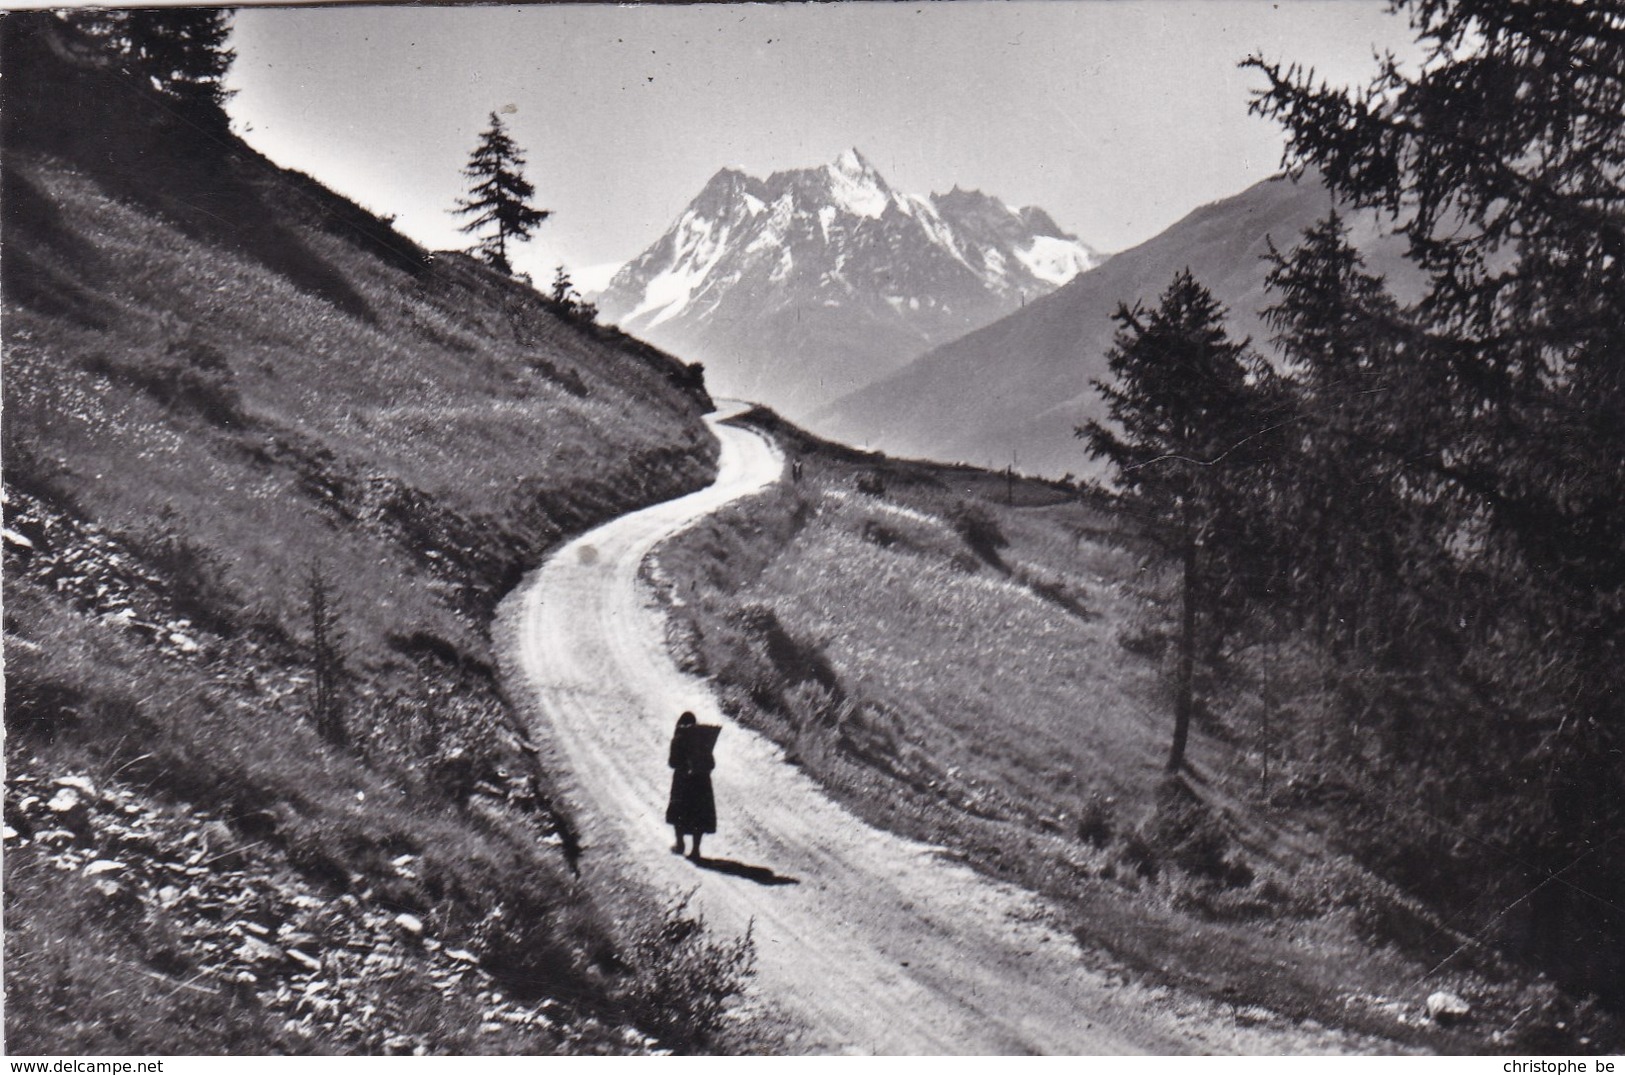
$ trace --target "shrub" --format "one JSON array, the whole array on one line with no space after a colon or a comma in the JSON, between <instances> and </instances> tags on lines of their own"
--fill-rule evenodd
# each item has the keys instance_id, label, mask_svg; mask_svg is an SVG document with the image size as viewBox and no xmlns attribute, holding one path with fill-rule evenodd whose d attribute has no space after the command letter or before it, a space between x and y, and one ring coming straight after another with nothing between
<instances>
[{"instance_id":1,"label":"shrub","mask_svg":"<svg viewBox=\"0 0 1625 1075\"><path fill-rule=\"evenodd\" d=\"M882 548L891 548L899 539L899 534L895 530L880 523L875 520L871 519L865 521L861 533L862 539L866 542L876 545Z\"/></svg>"},{"instance_id":2,"label":"shrub","mask_svg":"<svg viewBox=\"0 0 1625 1075\"><path fill-rule=\"evenodd\" d=\"M1160 872L1159 851L1139 830L1126 834L1115 858L1141 877L1154 881Z\"/></svg>"},{"instance_id":3,"label":"shrub","mask_svg":"<svg viewBox=\"0 0 1625 1075\"><path fill-rule=\"evenodd\" d=\"M959 502L949 514L949 522L971 550L982 560L995 567L1004 568L1001 551L1009 546L1009 542L993 515L981 505Z\"/></svg>"},{"instance_id":4,"label":"shrub","mask_svg":"<svg viewBox=\"0 0 1625 1075\"><path fill-rule=\"evenodd\" d=\"M221 351L203 342L188 339L171 342L161 354L133 351L115 359L101 353L86 360L86 367L91 371L140 389L159 403L178 413L194 414L219 427L242 427L246 421L232 369Z\"/></svg>"},{"instance_id":5,"label":"shrub","mask_svg":"<svg viewBox=\"0 0 1625 1075\"><path fill-rule=\"evenodd\" d=\"M690 910L693 890L674 903L658 922L636 933L627 951L634 972L624 997L634 1021L664 1045L679 1053L701 1052L714 1044L719 1036L728 1002L743 992L748 978L754 973L755 949L751 928L739 939L723 943L710 938L702 918Z\"/></svg>"},{"instance_id":6,"label":"shrub","mask_svg":"<svg viewBox=\"0 0 1625 1075\"><path fill-rule=\"evenodd\" d=\"M1097 791L1086 799L1080 811L1077 823L1078 837L1096 848L1103 848L1111 841L1114 830L1115 800Z\"/></svg>"},{"instance_id":7,"label":"shrub","mask_svg":"<svg viewBox=\"0 0 1625 1075\"><path fill-rule=\"evenodd\" d=\"M232 591L226 581L227 568L224 559L206 546L192 539L183 532L184 520L172 506L165 505L145 527L126 538L131 551L163 580L168 596L176 611L213 631L228 635L234 632L234 620L243 603Z\"/></svg>"},{"instance_id":8,"label":"shrub","mask_svg":"<svg viewBox=\"0 0 1625 1075\"><path fill-rule=\"evenodd\" d=\"M479 954L481 966L515 996L530 999L546 995L561 983L575 979L575 956L562 933L558 908L548 906L542 898L527 896L513 903L498 903L473 930L473 945Z\"/></svg>"},{"instance_id":9,"label":"shrub","mask_svg":"<svg viewBox=\"0 0 1625 1075\"><path fill-rule=\"evenodd\" d=\"M1166 629L1159 627L1144 627L1121 632L1118 636L1118 642L1121 647L1131 653L1155 661L1161 660L1170 642L1170 636Z\"/></svg>"},{"instance_id":10,"label":"shrub","mask_svg":"<svg viewBox=\"0 0 1625 1075\"><path fill-rule=\"evenodd\" d=\"M1219 817L1199 799L1181 779L1174 777L1164 781L1158 789L1156 808L1146 832L1146 838L1169 863L1190 874L1215 880L1230 886L1244 885L1252 879L1252 873L1244 865L1227 859L1230 840Z\"/></svg>"}]
</instances>

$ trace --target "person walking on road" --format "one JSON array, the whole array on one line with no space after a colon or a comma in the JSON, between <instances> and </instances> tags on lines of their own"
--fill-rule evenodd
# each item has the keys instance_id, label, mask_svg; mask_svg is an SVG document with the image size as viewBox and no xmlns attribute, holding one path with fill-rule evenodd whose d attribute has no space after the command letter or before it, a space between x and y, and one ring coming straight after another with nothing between
<instances>
[{"instance_id":1,"label":"person walking on road","mask_svg":"<svg viewBox=\"0 0 1625 1075\"><path fill-rule=\"evenodd\" d=\"M670 746L668 763L673 772L666 822L673 826L675 835L674 854L684 854L686 837L692 837L692 849L687 853L692 860L700 860L702 835L716 832L716 814L711 772L715 767L714 748L721 727L699 724L693 712L684 712L678 719Z\"/></svg>"}]
</instances>

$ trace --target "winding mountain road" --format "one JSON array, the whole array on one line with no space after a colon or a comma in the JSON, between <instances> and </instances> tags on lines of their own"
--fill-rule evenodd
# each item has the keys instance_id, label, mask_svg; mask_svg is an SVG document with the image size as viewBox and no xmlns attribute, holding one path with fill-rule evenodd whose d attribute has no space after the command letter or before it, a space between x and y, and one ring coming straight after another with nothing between
<instances>
[{"instance_id":1,"label":"winding mountain road","mask_svg":"<svg viewBox=\"0 0 1625 1075\"><path fill-rule=\"evenodd\" d=\"M765 436L715 415L709 420L721 444L718 479L704 490L618 518L563 546L508 599L498 621L512 691L533 719L535 736L564 778L564 790L582 834L582 875L601 889L629 883L675 894L697 888L694 902L718 936L735 936L752 926L758 951L753 999L793 1023L785 1047L794 1052L932 1053L1313 1052L1362 1050L1362 1043L1336 1033L1305 1031L1279 1020L1242 1027L1228 1008L1092 970L1076 943L1033 894L985 878L931 847L870 827L833 801L770 741L726 719L702 681L679 671L667 652L663 616L639 566L658 544L732 501L760 491L780 478L783 456ZM663 815L669 783L666 754L674 718L686 708L724 727L714 777L721 831L705 843L718 868L703 869L672 853Z\"/></svg>"}]
</instances>

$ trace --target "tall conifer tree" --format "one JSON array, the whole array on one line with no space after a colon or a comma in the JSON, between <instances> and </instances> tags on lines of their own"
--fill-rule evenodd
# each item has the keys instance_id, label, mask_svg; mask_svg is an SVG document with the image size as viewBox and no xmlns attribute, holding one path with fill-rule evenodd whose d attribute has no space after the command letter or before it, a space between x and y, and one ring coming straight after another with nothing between
<instances>
[{"instance_id":1,"label":"tall conifer tree","mask_svg":"<svg viewBox=\"0 0 1625 1075\"><path fill-rule=\"evenodd\" d=\"M1088 442L1090 454L1113 465L1118 483L1151 517L1180 562L1182 603L1175 691L1175 726L1167 766L1170 772L1182 769L1194 702L1195 664L1200 646L1197 635L1202 623L1217 611L1217 597L1224 591L1234 550L1228 543L1237 530L1235 477L1260 460L1271 423L1266 402L1268 371L1249 352L1248 342L1231 340L1225 329L1223 308L1187 270L1177 274L1155 310L1120 307L1114 316L1121 326L1107 358L1112 381L1094 383L1106 401L1114 428L1095 421L1077 430Z\"/></svg>"},{"instance_id":2,"label":"tall conifer tree","mask_svg":"<svg viewBox=\"0 0 1625 1075\"><path fill-rule=\"evenodd\" d=\"M512 273L508 248L510 241L523 241L552 213L531 204L536 189L524 178L522 170L526 162L521 150L509 135L499 116L494 112L489 115L490 126L484 130L463 174L473 182L469 196L459 200L455 213L474 217L460 230L480 236L476 249L482 258L502 272Z\"/></svg>"}]
</instances>

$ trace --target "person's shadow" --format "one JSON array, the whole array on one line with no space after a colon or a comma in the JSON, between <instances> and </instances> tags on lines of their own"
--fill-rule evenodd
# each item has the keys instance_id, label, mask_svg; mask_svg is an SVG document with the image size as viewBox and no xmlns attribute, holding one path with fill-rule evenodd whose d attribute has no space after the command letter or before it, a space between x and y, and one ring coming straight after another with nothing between
<instances>
[{"instance_id":1,"label":"person's shadow","mask_svg":"<svg viewBox=\"0 0 1625 1075\"><path fill-rule=\"evenodd\" d=\"M749 865L732 860L706 857L692 858L688 860L700 868L719 873L744 879L763 886L778 886L800 884L799 879L778 874L769 868L763 866Z\"/></svg>"}]
</instances>

